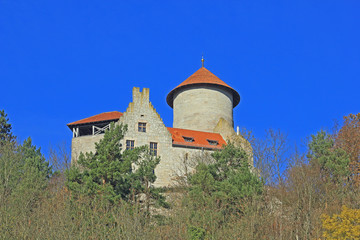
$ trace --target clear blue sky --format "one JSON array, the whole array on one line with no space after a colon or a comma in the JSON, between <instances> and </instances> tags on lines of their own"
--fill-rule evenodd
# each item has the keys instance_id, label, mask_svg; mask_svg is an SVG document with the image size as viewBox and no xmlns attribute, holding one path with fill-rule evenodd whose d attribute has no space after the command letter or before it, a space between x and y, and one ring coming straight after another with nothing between
<instances>
[{"instance_id":1,"label":"clear blue sky","mask_svg":"<svg viewBox=\"0 0 360 240\"><path fill-rule=\"evenodd\" d=\"M201 54L205 56L205 67L240 93L241 101L234 111L235 125L252 129L257 136L262 136L266 128L278 128L289 134L290 141L299 141L323 128L331 127L334 119L341 120L343 115L360 112L360 0L334 1L329 0L317 1L310 0L282 1L255 0L247 1L110 1L84 1L0 0L0 108L8 113L15 134L22 140L31 135L35 144L41 147L46 155L50 144L55 145L63 141L71 142L72 132L66 127L67 123L107 111L125 111L131 99L131 91L133 86L150 88L150 99L167 126L172 126L172 110L166 103L165 98L169 91L183 81L201 66Z\"/></svg>"}]
</instances>

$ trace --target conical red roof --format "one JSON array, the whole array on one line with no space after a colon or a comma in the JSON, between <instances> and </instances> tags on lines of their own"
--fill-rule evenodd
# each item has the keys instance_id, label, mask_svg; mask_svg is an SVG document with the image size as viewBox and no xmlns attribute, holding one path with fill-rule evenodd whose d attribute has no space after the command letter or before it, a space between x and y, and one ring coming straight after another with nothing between
<instances>
[{"instance_id":1,"label":"conical red roof","mask_svg":"<svg viewBox=\"0 0 360 240\"><path fill-rule=\"evenodd\" d=\"M224 82L204 67L202 67L198 70L188 78L175 88L167 95L167 102L170 107L173 107L173 97L176 91L187 86L194 85L216 85L225 88L229 90L233 93L233 107L237 106L240 101L240 97L239 93Z\"/></svg>"}]
</instances>

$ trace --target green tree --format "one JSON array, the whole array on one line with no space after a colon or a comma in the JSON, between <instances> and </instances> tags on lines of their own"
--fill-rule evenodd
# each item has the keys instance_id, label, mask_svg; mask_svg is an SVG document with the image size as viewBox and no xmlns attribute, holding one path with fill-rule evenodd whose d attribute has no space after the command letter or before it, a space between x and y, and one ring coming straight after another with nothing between
<instances>
[{"instance_id":1,"label":"green tree","mask_svg":"<svg viewBox=\"0 0 360 240\"><path fill-rule=\"evenodd\" d=\"M324 131L321 131L314 135L311 136L311 140L308 145L309 151L307 156L309 160L310 164L319 164L323 175L331 180L336 182L342 180L350 175L349 167L350 159L348 154L343 149L335 147L335 141L331 137L331 136Z\"/></svg>"},{"instance_id":2,"label":"green tree","mask_svg":"<svg viewBox=\"0 0 360 240\"><path fill-rule=\"evenodd\" d=\"M128 180L132 168L131 163L131 154L124 156L121 153L121 148L120 141L123 137L126 130L126 126L117 125L116 127L112 124L109 131L105 131L104 138L97 143L95 143L95 153L91 152L86 154L81 153L76 163L66 172L68 188L74 192L94 196L101 193L112 202L116 201L121 198L126 199L130 192L130 183Z\"/></svg>"},{"instance_id":3,"label":"green tree","mask_svg":"<svg viewBox=\"0 0 360 240\"><path fill-rule=\"evenodd\" d=\"M21 168L18 170L22 173L21 179L22 183L19 187L22 189L23 193L33 190L37 190L40 191L44 189L47 185L49 179L53 173L52 168L46 160L44 156L41 152L41 149L32 144L32 140L30 137L24 141L23 144L18 147L18 153L21 157Z\"/></svg>"},{"instance_id":4,"label":"green tree","mask_svg":"<svg viewBox=\"0 0 360 240\"><path fill-rule=\"evenodd\" d=\"M134 149L125 151L127 155L128 154L135 155L130 159L133 159L133 163L136 167L135 166L136 170L132 172L130 176L130 180L132 200L134 203L135 197L139 194L145 194L145 203L146 211L149 212L150 202L153 198L160 206L167 207L169 206L165 201L164 197L160 194L161 190L152 186L156 179L155 170L156 166L160 163L160 158L152 155L149 150L148 146L142 146Z\"/></svg>"},{"instance_id":5,"label":"green tree","mask_svg":"<svg viewBox=\"0 0 360 240\"><path fill-rule=\"evenodd\" d=\"M9 119L7 116L7 115L4 110L0 110L0 144L4 141L10 141L14 140L14 136L13 136L11 131L12 127L10 123L9 122L8 123Z\"/></svg>"},{"instance_id":6,"label":"green tree","mask_svg":"<svg viewBox=\"0 0 360 240\"><path fill-rule=\"evenodd\" d=\"M52 168L41 153L40 149L33 145L30 137L24 141L22 145L18 145L14 142L6 141L0 145L0 178L2 189L1 197L3 200L11 197L12 201L26 202L25 206L29 206L37 200L42 191L46 188L48 181L52 174Z\"/></svg>"},{"instance_id":7,"label":"green tree","mask_svg":"<svg viewBox=\"0 0 360 240\"><path fill-rule=\"evenodd\" d=\"M22 206L22 214L26 214L26 211L30 211L36 206L41 197L44 193L47 186L48 186L49 180L52 175L52 168L46 160L40 149L33 145L30 137L22 143L23 144L17 147L16 152L19 156L20 161L20 165L17 170L19 175L18 178L18 183L16 187L13 191L12 196L13 202L19 206ZM14 159L8 159L11 161Z\"/></svg>"},{"instance_id":8,"label":"green tree","mask_svg":"<svg viewBox=\"0 0 360 240\"><path fill-rule=\"evenodd\" d=\"M81 154L75 166L71 167L66 173L67 177L67 187L74 192L94 197L101 195L113 203L121 199L128 201L136 202L139 193L145 193L147 197L155 197L162 199L150 185L156 180L154 170L161 159L150 155L148 148L144 146L122 152L120 141L124 136L127 126L111 124L110 129L105 132L104 138L95 144L96 153L91 153Z\"/></svg>"},{"instance_id":9,"label":"green tree","mask_svg":"<svg viewBox=\"0 0 360 240\"><path fill-rule=\"evenodd\" d=\"M21 178L21 171L18 170L22 167L21 161L21 157L16 150L16 146L9 142L3 142L3 144L0 144L0 206L6 206L6 204L13 191L18 185Z\"/></svg>"},{"instance_id":10,"label":"green tree","mask_svg":"<svg viewBox=\"0 0 360 240\"><path fill-rule=\"evenodd\" d=\"M230 143L221 150L212 154L214 160L211 164L199 163L196 168L195 172L190 178L190 182L191 186L189 191L189 195L192 203L197 208L208 205L209 204L222 211L223 214L227 214L234 211L238 211L239 204L241 200L246 198L249 199L261 195L263 188L263 183L253 172L252 174L248 161L248 157L243 149L236 147Z\"/></svg>"},{"instance_id":11,"label":"green tree","mask_svg":"<svg viewBox=\"0 0 360 240\"><path fill-rule=\"evenodd\" d=\"M52 168L46 160L44 156L41 152L41 149L32 144L32 140L29 136L28 140L27 138L20 147L20 152L22 156L24 167L28 169L33 169L30 171L37 172L38 172L40 178L44 179L48 179L51 177L52 173Z\"/></svg>"},{"instance_id":12,"label":"green tree","mask_svg":"<svg viewBox=\"0 0 360 240\"><path fill-rule=\"evenodd\" d=\"M0 228L0 232L5 234L7 240L14 238L15 226L21 221L26 221L39 205L41 198L47 194L46 189L50 178L52 174L52 170L45 158L41 153L40 148L36 148L32 143L31 138L27 138L22 145L18 145L15 141L7 139L0 144Z\"/></svg>"},{"instance_id":13,"label":"green tree","mask_svg":"<svg viewBox=\"0 0 360 240\"><path fill-rule=\"evenodd\" d=\"M225 148L212 154L214 161L213 163L209 164L200 163L196 168L195 174L191 176L190 181L193 186L192 188L200 188L205 193L210 195L215 193L218 195L226 196L232 200L255 196L261 194L263 185L261 180L256 175L252 173L248 161L248 157L243 149L235 147L233 144L229 143Z\"/></svg>"}]
</instances>

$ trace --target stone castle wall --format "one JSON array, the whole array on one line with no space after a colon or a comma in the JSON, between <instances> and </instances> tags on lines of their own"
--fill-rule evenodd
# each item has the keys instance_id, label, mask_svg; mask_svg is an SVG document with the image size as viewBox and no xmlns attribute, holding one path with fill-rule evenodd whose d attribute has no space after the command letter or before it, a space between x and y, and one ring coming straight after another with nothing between
<instances>
[{"instance_id":1,"label":"stone castle wall","mask_svg":"<svg viewBox=\"0 0 360 240\"><path fill-rule=\"evenodd\" d=\"M99 135L94 135L82 136L74 138L72 138L72 145L71 150L72 148L71 155L72 163L76 162L76 161L80 155L81 152L85 153L86 152L95 152L95 143L101 141L99 140L103 138L103 134Z\"/></svg>"},{"instance_id":2,"label":"stone castle wall","mask_svg":"<svg viewBox=\"0 0 360 240\"><path fill-rule=\"evenodd\" d=\"M210 156L210 154L217 150L199 149L195 148L179 147L173 147L172 149L172 153L173 163L171 171L171 185L175 185L179 183L184 183L180 181L179 181L185 174L193 172L199 160L203 160L204 155Z\"/></svg>"},{"instance_id":3,"label":"stone castle wall","mask_svg":"<svg viewBox=\"0 0 360 240\"><path fill-rule=\"evenodd\" d=\"M163 122L160 116L149 100L149 89L145 88L141 93L140 88L133 87L133 100L120 118L117 124L126 124L128 129L121 141L124 150L126 147L126 140L134 140L135 147L145 145L149 145L151 141L158 144L157 155L161 157L160 162L156 168L155 172L157 179L154 184L155 187L159 187L172 186L177 183L177 179L186 172L193 172L194 162L200 156L213 152L213 150L203 149L198 149L172 145L172 137ZM191 89L186 92L181 92L175 97L174 104L174 127L220 133L224 139L230 139L237 136L233 129L232 108L232 95L228 92L210 88L197 88ZM104 134L92 136L85 136L77 137L72 139L72 161L76 161L81 152L95 152L95 143L103 139ZM146 132L138 132L138 122L146 123ZM209 117L199 116L194 112L198 112ZM199 98L199 94L205 95L205 97ZM186 101L182 104L178 101ZM196 98L199 103L194 102ZM184 118L183 122L180 118ZM192 120L189 118L196 118Z\"/></svg>"},{"instance_id":4,"label":"stone castle wall","mask_svg":"<svg viewBox=\"0 0 360 240\"><path fill-rule=\"evenodd\" d=\"M161 158L159 163L155 170L157 178L154 184L155 187L171 186L176 184L176 178L183 172L184 168L183 160L186 156L190 161L203 152L211 152L213 151L199 149L179 147L172 147L172 137L170 133L167 129L159 115L149 100L149 89L145 88L141 93L139 88L133 88L133 102L130 103L126 111L120 119L119 124L125 124L128 126L128 130L121 142L125 149L126 144L126 140L134 140L135 146L149 145L151 141L158 143L158 154ZM146 123L146 132L138 132L138 122Z\"/></svg>"},{"instance_id":5,"label":"stone castle wall","mask_svg":"<svg viewBox=\"0 0 360 240\"><path fill-rule=\"evenodd\" d=\"M153 185L157 187L172 186L176 183L176 178L184 172L184 159L185 157L190 161L200 154L209 150L193 149L194 148L175 147L172 146L172 137L170 133L167 129L159 115L149 100L149 89L145 88L141 92L139 88L133 88L133 101L129 103L129 106L117 123L127 125L128 129L121 141L124 150L126 147L126 140L134 140L135 147L144 145L148 145L152 142L156 142L158 144L157 155L161 157L160 162L156 168L155 172L157 179ZM102 134L98 135L84 136L73 138L72 141L72 162L75 162L79 156L81 152L85 153L86 152L95 151L95 143L101 140L105 135ZM138 122L146 123L146 132L138 132ZM189 171L192 171L191 164L189 164Z\"/></svg>"},{"instance_id":6,"label":"stone castle wall","mask_svg":"<svg viewBox=\"0 0 360 240\"><path fill-rule=\"evenodd\" d=\"M189 86L177 92L174 96L173 107L174 116L173 127L176 128L181 128L201 131L212 132L220 118L224 118L228 122L233 125L233 96L231 91L212 86L198 86Z\"/></svg>"},{"instance_id":7,"label":"stone castle wall","mask_svg":"<svg viewBox=\"0 0 360 240\"><path fill-rule=\"evenodd\" d=\"M145 88L140 93L140 89L133 87L133 102L130 103L126 111L120 119L119 123L125 124L128 126L128 130L122 141L123 146L126 147L126 140L135 140L135 146L149 145L151 141L158 143L158 156L161 156L161 160L155 171L157 178L154 186L166 186L170 184L171 180L170 176L172 171L171 169L173 165L173 158L171 157L172 137L159 115L149 100L149 89ZM138 132L138 122L146 123L146 132Z\"/></svg>"}]
</instances>

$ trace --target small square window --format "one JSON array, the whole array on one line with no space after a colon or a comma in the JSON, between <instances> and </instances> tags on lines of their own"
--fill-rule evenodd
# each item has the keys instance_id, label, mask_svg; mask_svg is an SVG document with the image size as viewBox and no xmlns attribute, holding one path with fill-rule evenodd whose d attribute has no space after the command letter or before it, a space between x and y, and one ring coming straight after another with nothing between
<instances>
[{"instance_id":1,"label":"small square window","mask_svg":"<svg viewBox=\"0 0 360 240\"><path fill-rule=\"evenodd\" d=\"M130 150L134 149L134 140L126 140L126 150Z\"/></svg>"},{"instance_id":2,"label":"small square window","mask_svg":"<svg viewBox=\"0 0 360 240\"><path fill-rule=\"evenodd\" d=\"M138 124L138 132L146 132L146 123L140 122Z\"/></svg>"},{"instance_id":3,"label":"small square window","mask_svg":"<svg viewBox=\"0 0 360 240\"><path fill-rule=\"evenodd\" d=\"M154 156L157 156L158 144L154 142L150 142L150 154Z\"/></svg>"},{"instance_id":4,"label":"small square window","mask_svg":"<svg viewBox=\"0 0 360 240\"><path fill-rule=\"evenodd\" d=\"M214 146L218 145L218 141L214 140L211 140L207 139L208 143L211 145L216 145Z\"/></svg>"}]
</instances>

